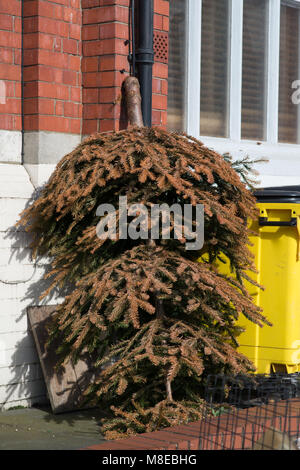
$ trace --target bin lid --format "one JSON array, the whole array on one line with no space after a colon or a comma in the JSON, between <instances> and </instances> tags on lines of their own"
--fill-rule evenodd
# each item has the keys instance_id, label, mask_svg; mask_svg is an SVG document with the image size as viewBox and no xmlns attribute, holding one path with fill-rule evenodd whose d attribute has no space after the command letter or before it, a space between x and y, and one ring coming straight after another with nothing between
<instances>
[{"instance_id":1,"label":"bin lid","mask_svg":"<svg viewBox=\"0 0 300 470\"><path fill-rule=\"evenodd\" d=\"M254 190L254 194L258 202L273 203L300 203L300 185L298 186L286 186L265 188Z\"/></svg>"}]
</instances>

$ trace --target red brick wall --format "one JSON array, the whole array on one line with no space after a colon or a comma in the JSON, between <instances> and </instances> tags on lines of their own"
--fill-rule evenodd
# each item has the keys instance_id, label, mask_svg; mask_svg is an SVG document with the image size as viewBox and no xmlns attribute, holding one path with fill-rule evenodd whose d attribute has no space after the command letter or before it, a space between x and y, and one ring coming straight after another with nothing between
<instances>
[{"instance_id":1,"label":"red brick wall","mask_svg":"<svg viewBox=\"0 0 300 470\"><path fill-rule=\"evenodd\" d=\"M21 0L0 0L0 129L5 130L21 130L21 43L22 39L21 12Z\"/></svg>"},{"instance_id":2,"label":"red brick wall","mask_svg":"<svg viewBox=\"0 0 300 470\"><path fill-rule=\"evenodd\" d=\"M39 130L80 134L81 130L82 104L81 95L81 24L82 20L80 0L24 0L24 17L23 22L24 34L23 38L24 60L24 131L31 131Z\"/></svg>"},{"instance_id":3,"label":"red brick wall","mask_svg":"<svg viewBox=\"0 0 300 470\"><path fill-rule=\"evenodd\" d=\"M82 0L83 16L83 27L82 31L83 47L82 69L83 83L83 135L99 131L117 130L127 125L121 118L121 105L120 100L122 83L129 71L128 57L128 46L124 43L128 37L129 0Z\"/></svg>"},{"instance_id":4,"label":"red brick wall","mask_svg":"<svg viewBox=\"0 0 300 470\"><path fill-rule=\"evenodd\" d=\"M129 13L129 0L82 0L83 16L83 28L82 32L83 44L82 72L83 76L83 134L88 134L97 131L104 132L124 128L127 124L121 111L121 84L129 72L129 64L127 59L129 50L125 42L129 35L128 23ZM167 120L167 88L168 68L165 58L159 56L162 54L155 54L155 63L153 69L153 125L165 127ZM161 33L162 41L167 45L167 35L169 28L169 2L165 0L154 0L154 27L155 33ZM159 45L159 37L155 44Z\"/></svg>"},{"instance_id":5,"label":"red brick wall","mask_svg":"<svg viewBox=\"0 0 300 470\"><path fill-rule=\"evenodd\" d=\"M155 53L153 70L153 74L152 119L152 125L166 128L167 120L167 112L168 74L168 66L167 62L168 56L168 43L169 21L169 1L163 0L154 0L154 49Z\"/></svg>"},{"instance_id":6,"label":"red brick wall","mask_svg":"<svg viewBox=\"0 0 300 470\"><path fill-rule=\"evenodd\" d=\"M81 134L85 135L97 131L108 131L121 129L127 125L121 112L121 84L129 72L128 55L129 49L125 42L129 36L128 22L129 14L129 0L23 0L23 59L24 131L48 131ZM21 0L0 0L0 81L0 121L0 129L18 130L22 128L21 109L21 57L22 35ZM168 76L167 53L167 35L169 27L169 2L165 0L154 0L155 63L153 67L153 125L166 127L167 109L167 80ZM2 97L5 82L6 103Z\"/></svg>"}]
</instances>

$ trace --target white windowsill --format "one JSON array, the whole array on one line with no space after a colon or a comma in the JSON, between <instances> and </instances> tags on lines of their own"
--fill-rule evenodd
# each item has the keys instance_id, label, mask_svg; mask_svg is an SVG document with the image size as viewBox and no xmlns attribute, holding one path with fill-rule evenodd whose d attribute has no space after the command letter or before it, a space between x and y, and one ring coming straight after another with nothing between
<instances>
[{"instance_id":1,"label":"white windowsill","mask_svg":"<svg viewBox=\"0 0 300 470\"><path fill-rule=\"evenodd\" d=\"M241 141L234 141L229 139L199 136L198 139L208 147L222 154L227 153L231 154L234 159L239 159L248 156L252 159L264 158L269 161L266 163L259 163L253 167L259 172L259 179L261 182L261 186L273 186L300 184L300 145L278 143L274 144L265 142L249 141L245 140Z\"/></svg>"}]
</instances>

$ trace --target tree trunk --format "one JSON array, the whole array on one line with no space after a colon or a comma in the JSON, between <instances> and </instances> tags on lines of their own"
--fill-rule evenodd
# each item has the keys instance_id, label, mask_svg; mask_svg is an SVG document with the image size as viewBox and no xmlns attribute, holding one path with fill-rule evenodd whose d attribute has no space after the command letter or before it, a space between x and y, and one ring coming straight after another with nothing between
<instances>
[{"instance_id":1,"label":"tree trunk","mask_svg":"<svg viewBox=\"0 0 300 470\"><path fill-rule=\"evenodd\" d=\"M144 125L141 107L141 100L140 87L139 82L137 78L132 76L130 76L125 79L124 83L124 87L126 102L127 113L129 124L135 127L144 127Z\"/></svg>"}]
</instances>

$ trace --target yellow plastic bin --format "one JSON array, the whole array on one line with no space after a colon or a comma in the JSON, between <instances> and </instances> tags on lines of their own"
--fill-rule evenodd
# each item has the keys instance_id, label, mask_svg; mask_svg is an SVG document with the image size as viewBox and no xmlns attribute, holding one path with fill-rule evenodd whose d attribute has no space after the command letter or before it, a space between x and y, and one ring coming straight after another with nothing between
<instances>
[{"instance_id":1,"label":"yellow plastic bin","mask_svg":"<svg viewBox=\"0 0 300 470\"><path fill-rule=\"evenodd\" d=\"M257 373L292 373L300 371L300 187L291 186L278 188L268 188L256 191L257 203L260 212L259 219L250 222L250 228L256 233L249 238L254 245L252 249L255 255L255 261L259 274L255 276L259 284L265 287L265 291L260 290L249 284L249 290L258 305L263 309L263 313L273 325L261 328L243 317L239 319L239 324L247 329L239 338L240 346L239 350L253 362L257 369Z\"/></svg>"}]
</instances>

